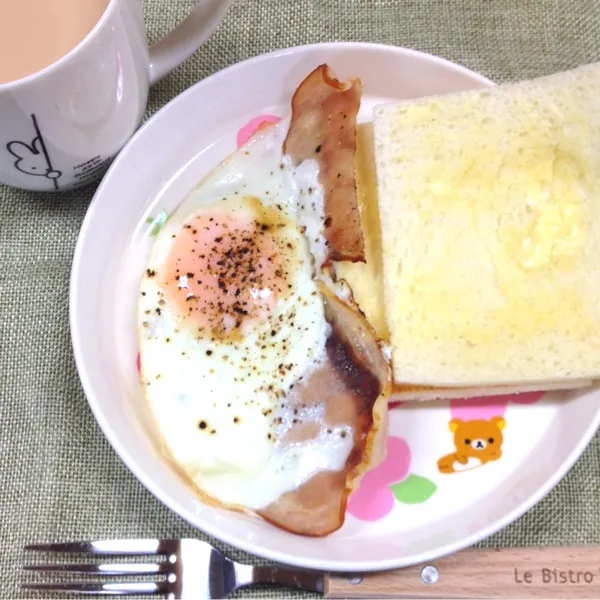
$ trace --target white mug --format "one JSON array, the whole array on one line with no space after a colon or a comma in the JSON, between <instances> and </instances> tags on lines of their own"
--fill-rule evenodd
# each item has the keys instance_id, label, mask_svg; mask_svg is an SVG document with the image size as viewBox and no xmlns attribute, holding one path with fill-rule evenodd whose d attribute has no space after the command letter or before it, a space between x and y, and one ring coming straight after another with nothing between
<instances>
[{"instance_id":1,"label":"white mug","mask_svg":"<svg viewBox=\"0 0 600 600\"><path fill-rule=\"evenodd\" d=\"M101 177L110 162L136 130L144 115L150 86L191 56L214 31L227 10L231 0L201 0L189 16L161 41L149 48L146 40L141 0L110 0L101 18L84 40L62 58L38 72L24 78L0 85L0 182L11 186L38 191L57 191L82 186Z\"/></svg>"}]
</instances>

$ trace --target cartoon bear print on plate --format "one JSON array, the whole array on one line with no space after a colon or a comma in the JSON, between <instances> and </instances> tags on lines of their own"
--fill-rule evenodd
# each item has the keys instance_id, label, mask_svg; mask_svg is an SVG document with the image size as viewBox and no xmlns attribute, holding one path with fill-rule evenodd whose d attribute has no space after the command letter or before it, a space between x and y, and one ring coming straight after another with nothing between
<instances>
[{"instance_id":1,"label":"cartoon bear print on plate","mask_svg":"<svg viewBox=\"0 0 600 600\"><path fill-rule=\"evenodd\" d=\"M442 457L438 462L438 468L441 473L450 473L467 470L482 466L490 461L498 460L501 456L503 439L502 431L506 425L505 418L495 416L488 420L480 420L464 421L460 419L452 419L449 424L450 431L454 433L455 452Z\"/></svg>"},{"instance_id":2,"label":"cartoon bear print on plate","mask_svg":"<svg viewBox=\"0 0 600 600\"><path fill-rule=\"evenodd\" d=\"M437 465L440 473L449 474L472 470L501 458L504 439L503 431L508 424L504 417L508 403L513 402L519 404L531 404L536 402L543 396L543 392L534 392L517 395L507 395L485 398L450 401L451 420L448 425L449 430L453 433L454 451L439 459Z\"/></svg>"}]
</instances>

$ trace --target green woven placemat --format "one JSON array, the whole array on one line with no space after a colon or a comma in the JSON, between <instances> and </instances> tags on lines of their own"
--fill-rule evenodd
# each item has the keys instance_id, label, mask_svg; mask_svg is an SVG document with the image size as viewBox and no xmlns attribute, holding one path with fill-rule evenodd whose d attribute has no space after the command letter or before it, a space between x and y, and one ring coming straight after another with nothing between
<instances>
[{"instance_id":1,"label":"green woven placemat","mask_svg":"<svg viewBox=\"0 0 600 600\"><path fill-rule=\"evenodd\" d=\"M96 537L202 536L153 498L128 471L105 440L85 401L74 364L69 340L67 291L71 260L78 231L94 188L48 197L0 187L0 562L1 597L18 597L22 546L25 542ZM321 41L357 40L402 45L430 52L460 63L499 82L547 74L600 59L600 2L596 0L237 0L216 35L190 60L151 91L148 115L199 79L240 60L277 48ZM598 436L569 474L544 501L513 525L486 541L485 545L519 545L600 543L600 440ZM154 41L187 13L195 0L145 0L149 38ZM242 592L239 597L282 597L281 592L266 589ZM285 592L284 597L311 597L307 594ZM229 549L234 558L253 559Z\"/></svg>"}]
</instances>

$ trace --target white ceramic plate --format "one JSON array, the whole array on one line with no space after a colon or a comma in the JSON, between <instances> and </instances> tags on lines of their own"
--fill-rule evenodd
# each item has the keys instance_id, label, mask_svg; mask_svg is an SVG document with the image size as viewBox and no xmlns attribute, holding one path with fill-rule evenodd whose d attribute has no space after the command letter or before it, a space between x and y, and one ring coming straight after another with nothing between
<instances>
[{"instance_id":1,"label":"white ceramic plate","mask_svg":"<svg viewBox=\"0 0 600 600\"><path fill-rule=\"evenodd\" d=\"M558 482L585 448L600 422L599 393L554 393L521 405L508 398L466 407L446 402L393 409L387 460L365 480L351 500L347 521L341 531L320 540L291 535L260 520L211 508L200 503L186 483L165 463L154 441L153 424L140 389L136 369L135 307L140 279L151 242L146 219L164 209L171 211L202 176L235 148L237 134L254 118L261 115L282 116L288 113L291 94L303 78L317 65L327 61L341 78L355 73L363 80L364 96L360 118L368 121L374 103L491 85L485 78L438 58L405 49L377 45L332 43L282 50L243 62L204 80L177 97L144 125L115 161L98 190L82 227L73 264L70 298L70 318L76 362L88 401L108 440L134 474L156 496L190 523L225 542L270 559L312 568L349 571L387 569L432 559L472 544L512 522L542 498ZM485 462L486 452L476 455L466 467L449 459L445 461L460 473L440 473L437 460L454 452L454 438L448 427L451 419L461 419L456 439L473 438L500 446L500 427L505 423L501 459Z\"/></svg>"}]
</instances>

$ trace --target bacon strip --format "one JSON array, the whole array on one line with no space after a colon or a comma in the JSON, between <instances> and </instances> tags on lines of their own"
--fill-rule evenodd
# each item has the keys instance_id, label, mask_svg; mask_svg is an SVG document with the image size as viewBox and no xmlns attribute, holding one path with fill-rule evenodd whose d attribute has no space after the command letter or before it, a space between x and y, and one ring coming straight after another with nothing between
<instances>
[{"instance_id":1,"label":"bacon strip","mask_svg":"<svg viewBox=\"0 0 600 600\"><path fill-rule=\"evenodd\" d=\"M324 301L325 315L332 328L326 345L328 361L320 370L312 374L306 383L296 386L286 400L292 406L309 405L316 400L325 404L325 426L351 425L353 430L353 447L342 470L319 472L295 490L282 495L279 499L259 513L268 521L288 531L307 536L320 537L339 529L344 522L348 497L364 473L378 464L384 456L387 431L387 405L391 384L391 370L381 353L375 334L363 317L334 295L325 285L319 287ZM299 437L311 439L322 424L306 422L304 431L292 431L293 439L283 439L282 443L292 443L300 441Z\"/></svg>"},{"instance_id":2,"label":"bacon strip","mask_svg":"<svg viewBox=\"0 0 600 600\"><path fill-rule=\"evenodd\" d=\"M336 79L327 65L323 64L310 73L297 89L292 98L292 115L289 130L283 147L284 153L289 155L297 165L307 159L316 159L319 165L319 180L324 189L325 213L325 235L329 245L329 258L334 261L364 262L364 247L358 207L354 166L356 147L356 118L360 106L362 87L359 79L354 78L345 84Z\"/></svg>"}]
</instances>

